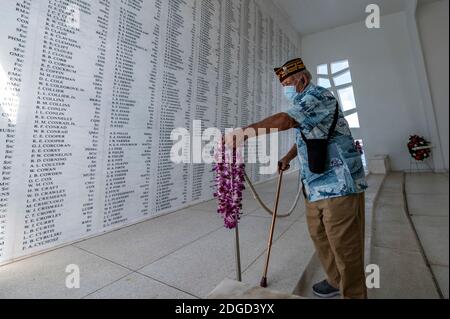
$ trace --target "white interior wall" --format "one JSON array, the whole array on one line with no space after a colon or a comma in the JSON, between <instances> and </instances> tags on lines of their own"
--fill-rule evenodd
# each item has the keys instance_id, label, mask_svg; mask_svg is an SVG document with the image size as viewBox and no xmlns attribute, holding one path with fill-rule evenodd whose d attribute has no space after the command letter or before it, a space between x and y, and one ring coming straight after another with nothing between
<instances>
[{"instance_id":1,"label":"white interior wall","mask_svg":"<svg viewBox=\"0 0 450 319\"><path fill-rule=\"evenodd\" d=\"M432 97L442 148L444 154L445 168L449 170L449 72L449 0L443 0L436 2L420 6L417 8L417 19L420 35Z\"/></svg>"},{"instance_id":2,"label":"white interior wall","mask_svg":"<svg viewBox=\"0 0 450 319\"><path fill-rule=\"evenodd\" d=\"M362 133L366 149L366 154L369 158L379 154L386 154L390 156L393 170L405 170L410 168L409 154L406 146L408 138L412 134L428 135L427 122L415 69L415 65L407 24L406 13L401 12L381 17L381 29L367 29L364 22L355 23L311 35L304 36L302 40L302 53L306 64L314 73L317 65L346 59L350 61L351 68Z\"/></svg>"}]
</instances>

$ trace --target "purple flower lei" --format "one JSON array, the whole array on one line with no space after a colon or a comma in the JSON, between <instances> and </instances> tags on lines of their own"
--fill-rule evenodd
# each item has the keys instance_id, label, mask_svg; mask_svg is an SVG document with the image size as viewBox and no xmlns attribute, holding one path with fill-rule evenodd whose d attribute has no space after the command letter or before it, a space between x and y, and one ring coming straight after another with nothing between
<instances>
[{"instance_id":1,"label":"purple flower lei","mask_svg":"<svg viewBox=\"0 0 450 319\"><path fill-rule=\"evenodd\" d=\"M242 193L245 188L244 184L245 180L244 176L245 170L245 165L243 162L242 153L241 149L232 149L222 143L220 143L216 149L214 170L216 173L215 181L217 189L213 196L218 200L218 208L217 212L223 217L225 227L229 229L234 229L239 222L242 212Z\"/></svg>"}]
</instances>

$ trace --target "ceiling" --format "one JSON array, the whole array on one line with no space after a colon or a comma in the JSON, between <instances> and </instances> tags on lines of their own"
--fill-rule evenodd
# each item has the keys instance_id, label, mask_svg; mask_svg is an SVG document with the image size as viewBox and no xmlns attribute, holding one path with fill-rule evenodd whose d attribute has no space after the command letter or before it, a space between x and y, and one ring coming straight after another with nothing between
<instances>
[{"instance_id":1,"label":"ceiling","mask_svg":"<svg viewBox=\"0 0 450 319\"><path fill-rule=\"evenodd\" d=\"M301 35L311 34L340 26L349 24L365 20L368 14L365 11L368 4L379 4L382 15L403 11L407 0L275 0L274 3L282 10L285 15L289 17L290 22ZM419 0L422 1L431 1L429 0Z\"/></svg>"}]
</instances>

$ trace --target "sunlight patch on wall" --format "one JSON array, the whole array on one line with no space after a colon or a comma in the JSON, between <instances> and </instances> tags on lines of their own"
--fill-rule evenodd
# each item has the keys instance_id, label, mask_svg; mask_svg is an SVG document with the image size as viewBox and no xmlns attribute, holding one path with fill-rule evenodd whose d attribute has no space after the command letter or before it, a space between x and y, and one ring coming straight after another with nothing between
<instances>
[{"instance_id":1,"label":"sunlight patch on wall","mask_svg":"<svg viewBox=\"0 0 450 319\"><path fill-rule=\"evenodd\" d=\"M6 118L15 125L17 122L17 114L19 102L19 97L17 93L12 89L10 84L11 82L7 74L4 69L0 62L0 110L1 114L0 118Z\"/></svg>"}]
</instances>

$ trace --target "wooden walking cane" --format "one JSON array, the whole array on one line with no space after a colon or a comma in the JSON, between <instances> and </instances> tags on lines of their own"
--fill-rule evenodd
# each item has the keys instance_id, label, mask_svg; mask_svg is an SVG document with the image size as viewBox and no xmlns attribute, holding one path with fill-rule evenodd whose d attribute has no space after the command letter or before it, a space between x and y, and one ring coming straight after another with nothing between
<instances>
[{"instance_id":1,"label":"wooden walking cane","mask_svg":"<svg viewBox=\"0 0 450 319\"><path fill-rule=\"evenodd\" d=\"M281 188L283 176L283 172L284 171L280 170L277 189L275 204L272 218L272 222L270 230L268 245L267 254L264 272L260 285L261 287L266 288L267 288L268 284L267 282L267 278L269 263L271 252L275 228L278 211L278 207L279 203Z\"/></svg>"}]
</instances>

